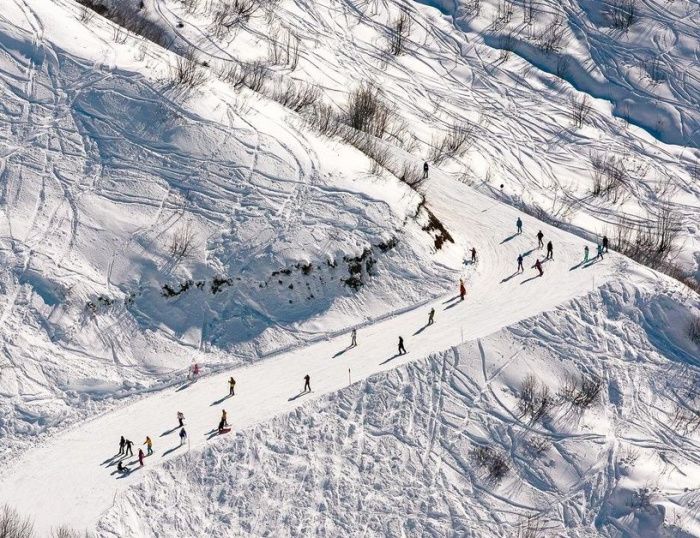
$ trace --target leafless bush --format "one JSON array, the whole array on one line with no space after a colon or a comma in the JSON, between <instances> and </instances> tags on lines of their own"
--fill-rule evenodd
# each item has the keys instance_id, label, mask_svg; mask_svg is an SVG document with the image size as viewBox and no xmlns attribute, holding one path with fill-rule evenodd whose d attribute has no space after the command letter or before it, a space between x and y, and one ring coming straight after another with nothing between
<instances>
[{"instance_id":1,"label":"leafless bush","mask_svg":"<svg viewBox=\"0 0 700 538\"><path fill-rule=\"evenodd\" d=\"M593 174L593 186L592 193L597 196L604 195L615 203L618 201L620 194L622 188L627 188L629 181L629 175L626 168L624 158L604 155L597 153L591 153L590 158Z\"/></svg>"},{"instance_id":2,"label":"leafless bush","mask_svg":"<svg viewBox=\"0 0 700 538\"><path fill-rule=\"evenodd\" d=\"M534 16L537 12L534 0L523 0L523 22L528 25L532 23Z\"/></svg>"},{"instance_id":3,"label":"leafless bush","mask_svg":"<svg viewBox=\"0 0 700 538\"><path fill-rule=\"evenodd\" d=\"M191 255L195 248L196 235L190 223L187 223L176 231L171 240L169 251L174 260L178 261Z\"/></svg>"},{"instance_id":4,"label":"leafless bush","mask_svg":"<svg viewBox=\"0 0 700 538\"><path fill-rule=\"evenodd\" d=\"M347 105L347 124L354 129L365 132L374 136L381 138L385 133L392 118L392 114L389 108L380 97L379 91L376 87L367 84L363 84L350 93Z\"/></svg>"},{"instance_id":5,"label":"leafless bush","mask_svg":"<svg viewBox=\"0 0 700 538\"><path fill-rule=\"evenodd\" d=\"M637 10L636 0L613 0L610 4L610 16L613 27L619 29L626 31L629 29L636 20Z\"/></svg>"},{"instance_id":6,"label":"leafless bush","mask_svg":"<svg viewBox=\"0 0 700 538\"><path fill-rule=\"evenodd\" d=\"M413 163L403 163L400 172L396 175L401 181L405 183L414 190L419 191L421 186L424 184L425 180L421 169Z\"/></svg>"},{"instance_id":7,"label":"leafless bush","mask_svg":"<svg viewBox=\"0 0 700 538\"><path fill-rule=\"evenodd\" d=\"M321 92L320 88L314 85L303 83L296 83L289 80L285 82L279 82L270 94L271 98L286 107L290 108L296 112L300 112L317 104L321 96Z\"/></svg>"},{"instance_id":8,"label":"leafless bush","mask_svg":"<svg viewBox=\"0 0 700 538\"><path fill-rule=\"evenodd\" d=\"M34 534L33 529L33 524L29 518L22 518L17 511L5 504L0 510L0 538L32 538Z\"/></svg>"},{"instance_id":9,"label":"leafless bush","mask_svg":"<svg viewBox=\"0 0 700 538\"><path fill-rule=\"evenodd\" d=\"M81 533L75 530L65 526L62 526L58 528L51 531L51 538L89 538L90 536L87 531L85 533Z\"/></svg>"},{"instance_id":10,"label":"leafless bush","mask_svg":"<svg viewBox=\"0 0 700 538\"><path fill-rule=\"evenodd\" d=\"M506 455L496 448L489 446L481 446L471 450L471 456L476 465L486 470L488 474L488 478L492 481L498 483L507 475L510 469L507 460Z\"/></svg>"},{"instance_id":11,"label":"leafless bush","mask_svg":"<svg viewBox=\"0 0 700 538\"><path fill-rule=\"evenodd\" d=\"M466 152L473 142L474 126L470 124L464 124L460 125L454 124L450 129L441 139L434 139L429 159L437 164L443 162L446 158L462 156Z\"/></svg>"},{"instance_id":12,"label":"leafless bush","mask_svg":"<svg viewBox=\"0 0 700 538\"><path fill-rule=\"evenodd\" d=\"M559 393L562 398L574 406L583 409L590 407L599 397L602 386L601 380L593 376L583 376L579 377L572 374L568 374L565 379Z\"/></svg>"},{"instance_id":13,"label":"leafless bush","mask_svg":"<svg viewBox=\"0 0 700 538\"><path fill-rule=\"evenodd\" d=\"M581 128L590 114L592 108L590 98L586 94L578 96L572 96L570 102L572 120L576 128Z\"/></svg>"},{"instance_id":14,"label":"leafless bush","mask_svg":"<svg viewBox=\"0 0 700 538\"><path fill-rule=\"evenodd\" d=\"M128 35L127 31L121 26L115 24L113 27L113 41L118 44L122 44L126 42Z\"/></svg>"},{"instance_id":15,"label":"leafless bush","mask_svg":"<svg viewBox=\"0 0 700 538\"><path fill-rule=\"evenodd\" d=\"M481 0L465 0L463 6L466 13L476 15L478 16L480 13L481 4Z\"/></svg>"},{"instance_id":16,"label":"leafless bush","mask_svg":"<svg viewBox=\"0 0 700 538\"><path fill-rule=\"evenodd\" d=\"M563 42L566 35L565 27L562 19L559 16L553 23L546 26L546 27L538 37L537 41L542 51L547 54L558 52L562 47Z\"/></svg>"},{"instance_id":17,"label":"leafless bush","mask_svg":"<svg viewBox=\"0 0 700 538\"><path fill-rule=\"evenodd\" d=\"M688 324L688 336L691 341L700 347L700 316L692 316L692 318Z\"/></svg>"},{"instance_id":18,"label":"leafless bush","mask_svg":"<svg viewBox=\"0 0 700 538\"><path fill-rule=\"evenodd\" d=\"M533 515L527 517L519 523L517 538L542 538L544 535L544 529L541 521L538 515Z\"/></svg>"},{"instance_id":19,"label":"leafless bush","mask_svg":"<svg viewBox=\"0 0 700 538\"><path fill-rule=\"evenodd\" d=\"M337 135L342 125L342 124L336 112L333 107L324 103L318 103L313 107L313 111L307 116L307 120L310 126L316 129L321 133L330 137Z\"/></svg>"},{"instance_id":20,"label":"leafless bush","mask_svg":"<svg viewBox=\"0 0 700 538\"><path fill-rule=\"evenodd\" d=\"M206 80L206 74L197 61L193 51L189 50L185 55L177 57L175 65L173 69L173 79L176 83L188 88L195 88L201 86Z\"/></svg>"},{"instance_id":21,"label":"leafless bush","mask_svg":"<svg viewBox=\"0 0 700 538\"><path fill-rule=\"evenodd\" d=\"M700 412L695 405L694 401L690 401L688 405L677 404L671 421L672 427L675 431L682 433L684 435L690 435L697 431L700 427Z\"/></svg>"},{"instance_id":22,"label":"leafless bush","mask_svg":"<svg viewBox=\"0 0 700 538\"><path fill-rule=\"evenodd\" d=\"M666 80L667 76L662 63L659 57L648 59L640 61L640 69L645 77L649 79L652 84L658 84Z\"/></svg>"},{"instance_id":23,"label":"leafless bush","mask_svg":"<svg viewBox=\"0 0 700 538\"><path fill-rule=\"evenodd\" d=\"M411 33L411 19L407 12L401 11L400 15L392 22L389 28L388 45L389 43L389 52L396 57L405 51L406 42Z\"/></svg>"},{"instance_id":24,"label":"leafless bush","mask_svg":"<svg viewBox=\"0 0 700 538\"><path fill-rule=\"evenodd\" d=\"M495 13L493 15L491 29L496 30L500 29L507 25L511 20L514 12L513 5L513 0L498 0Z\"/></svg>"},{"instance_id":25,"label":"leafless bush","mask_svg":"<svg viewBox=\"0 0 700 538\"><path fill-rule=\"evenodd\" d=\"M199 0L180 0L186 12L191 14L195 12L198 6L199 2Z\"/></svg>"},{"instance_id":26,"label":"leafless bush","mask_svg":"<svg viewBox=\"0 0 700 538\"><path fill-rule=\"evenodd\" d=\"M214 34L220 39L226 36L233 28L242 23L247 22L250 18L260 7L260 2L257 0L235 0L232 2L223 2L218 5L214 12L211 27Z\"/></svg>"},{"instance_id":27,"label":"leafless bush","mask_svg":"<svg viewBox=\"0 0 700 538\"><path fill-rule=\"evenodd\" d=\"M142 14L135 10L127 3L114 3L113 7L105 15L111 20L131 32L157 44L164 48L169 49L172 44L172 40L164 29L157 24L151 21Z\"/></svg>"},{"instance_id":28,"label":"leafless bush","mask_svg":"<svg viewBox=\"0 0 700 538\"><path fill-rule=\"evenodd\" d=\"M240 84L256 92L260 92L270 75L270 73L266 65L261 61L254 61L254 62L242 64L241 68L242 70L242 78Z\"/></svg>"},{"instance_id":29,"label":"leafless bush","mask_svg":"<svg viewBox=\"0 0 700 538\"><path fill-rule=\"evenodd\" d=\"M288 65L292 70L296 69L299 60L300 46L300 40L292 32L288 31L284 32L278 27L274 27L270 32L268 44L268 61L273 65Z\"/></svg>"},{"instance_id":30,"label":"leafless bush","mask_svg":"<svg viewBox=\"0 0 700 538\"><path fill-rule=\"evenodd\" d=\"M79 14L78 18L80 22L87 25L91 22L95 14L94 10L89 7L85 5L81 5L79 9Z\"/></svg>"},{"instance_id":31,"label":"leafless bush","mask_svg":"<svg viewBox=\"0 0 700 538\"><path fill-rule=\"evenodd\" d=\"M547 437L541 436L532 436L526 440L526 444L529 451L531 453L536 457L539 457L550 449L552 445L551 441Z\"/></svg>"},{"instance_id":32,"label":"leafless bush","mask_svg":"<svg viewBox=\"0 0 700 538\"><path fill-rule=\"evenodd\" d=\"M670 262L678 253L677 239L680 232L682 222L680 216L666 203L660 202L656 214L649 213L645 221L632 224L621 221L617 228L614 243L616 249L636 261L652 268L662 270L667 269Z\"/></svg>"},{"instance_id":33,"label":"leafless bush","mask_svg":"<svg viewBox=\"0 0 700 538\"><path fill-rule=\"evenodd\" d=\"M549 389L546 385L541 385L533 375L528 375L523 382L519 397L518 407L522 417L529 416L531 425L539 420L549 411L553 404Z\"/></svg>"}]
</instances>

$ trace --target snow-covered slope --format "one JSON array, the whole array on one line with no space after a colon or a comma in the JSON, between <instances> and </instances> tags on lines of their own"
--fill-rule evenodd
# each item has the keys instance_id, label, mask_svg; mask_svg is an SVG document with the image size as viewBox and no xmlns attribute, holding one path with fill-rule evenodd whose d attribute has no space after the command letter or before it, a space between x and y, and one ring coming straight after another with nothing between
<instances>
[{"instance_id":1,"label":"snow-covered slope","mask_svg":"<svg viewBox=\"0 0 700 538\"><path fill-rule=\"evenodd\" d=\"M615 283L497 333L370 378L288 414L170 462L122 495L100 521L99 532L106 536L222 536L231 533L258 536L514 536L631 536L697 536L700 532L696 509L700 471L698 431L683 430L679 412L698 403L699 353L682 331L668 331L667 326L681 327L694 307L679 287L661 282L641 288ZM550 389L553 405L543 418L533 423L519 408L519 393L530 374ZM571 405L561 394L569 376L602 380L600 395L588 409ZM477 462L476 451L481 448L501 458L508 469L499 481Z\"/></svg>"}]
</instances>

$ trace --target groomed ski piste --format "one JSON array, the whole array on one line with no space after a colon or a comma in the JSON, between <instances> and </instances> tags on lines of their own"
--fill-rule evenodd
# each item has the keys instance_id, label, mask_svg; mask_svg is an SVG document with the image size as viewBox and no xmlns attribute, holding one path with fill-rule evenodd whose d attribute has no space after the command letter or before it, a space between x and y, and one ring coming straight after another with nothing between
<instances>
[{"instance_id":1,"label":"groomed ski piste","mask_svg":"<svg viewBox=\"0 0 700 538\"><path fill-rule=\"evenodd\" d=\"M223 39L210 31L207 11L178 2L144 2L149 19L157 22L180 55L195 49L211 67L202 86L186 90L171 81L176 55L66 1L12 0L0 15L0 62L4 95L2 113L2 337L4 348L0 372L2 459L0 500L32 519L40 536L62 525L103 536L514 536L699 536L698 383L700 349L689 328L700 313L697 293L612 251L596 259L596 244L618 217L644 221L659 203L671 205L682 223L680 259L695 272L698 206L696 110L691 107L694 83L696 57L683 73L670 73L663 107L665 124L642 115L617 120L624 98L643 110L654 100L640 90L596 96L587 125L575 130L567 117L571 86L500 51L477 18L417 4L345 3L279 3L276 33L260 14ZM246 88L235 90L214 75L217 61L259 59L269 35L289 30L301 41L301 59L294 76L318 83L337 105L359 81L377 82L404 119L403 127L388 139L396 158L420 170L436 135L461 122L472 121L474 138L467 154L433 166L420 194L337 139L320 136L297 114ZM615 200L589 197L588 152L624 148L634 163L630 190ZM408 54L387 59L381 27L407 9L413 25ZM142 468L129 456L127 473L116 472L121 434L139 446L150 435L155 451ZM584 407L571 401L582 380L600 380L599 394ZM187 257L172 254L173 239L187 232L198 238ZM565 229L546 224L506 203L532 208L535 202ZM523 390L532 379L535 404L547 396L541 415L524 405ZM554 246L554 260L547 260L534 235L540 230ZM693 39L694 4L687 3L684 39ZM180 447L176 412L184 412L187 442ZM220 436L216 429L224 408L233 431ZM190 382L185 375L192 361L202 366L202 376ZM464 302L457 296L460 277L468 288ZM350 327L357 327L358 346L350 347ZM398 336L404 337L407 354L397 355ZM230 376L236 379L236 396L227 396ZM498 3L483 2L486 19ZM518 254L524 255L524 272L516 272ZM311 377L311 393L302 390L306 373ZM528 49L509 45L529 60ZM542 259L543 276L531 266ZM592 260L582 262L586 244Z\"/></svg>"}]
</instances>

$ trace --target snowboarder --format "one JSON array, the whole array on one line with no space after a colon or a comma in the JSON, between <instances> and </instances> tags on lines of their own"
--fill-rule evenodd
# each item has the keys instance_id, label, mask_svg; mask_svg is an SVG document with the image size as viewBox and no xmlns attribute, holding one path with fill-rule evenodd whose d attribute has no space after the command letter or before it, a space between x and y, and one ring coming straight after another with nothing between
<instances>
[{"instance_id":1,"label":"snowboarder","mask_svg":"<svg viewBox=\"0 0 700 538\"><path fill-rule=\"evenodd\" d=\"M125 439L123 435L122 435L120 439L119 446L119 455L124 454L125 444Z\"/></svg>"},{"instance_id":2,"label":"snowboarder","mask_svg":"<svg viewBox=\"0 0 700 538\"><path fill-rule=\"evenodd\" d=\"M584 258L583 262L586 263L589 261L589 247L586 245L584 248Z\"/></svg>"},{"instance_id":3,"label":"snowboarder","mask_svg":"<svg viewBox=\"0 0 700 538\"><path fill-rule=\"evenodd\" d=\"M546 259L552 259L553 261L553 245L551 241L550 240L547 244L547 254Z\"/></svg>"},{"instance_id":4,"label":"snowboarder","mask_svg":"<svg viewBox=\"0 0 700 538\"><path fill-rule=\"evenodd\" d=\"M476 249L473 247L471 250L471 260L472 264L476 263L477 257Z\"/></svg>"},{"instance_id":5,"label":"snowboarder","mask_svg":"<svg viewBox=\"0 0 700 538\"><path fill-rule=\"evenodd\" d=\"M234 378L232 377L231 376L228 382L229 386L229 394L230 396L234 396L235 394L235 386L236 382Z\"/></svg>"},{"instance_id":6,"label":"snowboarder","mask_svg":"<svg viewBox=\"0 0 700 538\"><path fill-rule=\"evenodd\" d=\"M597 247L597 254L596 259L604 259L603 256L603 251L604 249L602 245L598 244Z\"/></svg>"},{"instance_id":7,"label":"snowboarder","mask_svg":"<svg viewBox=\"0 0 700 538\"><path fill-rule=\"evenodd\" d=\"M144 464L144 462L145 454L141 448L139 448L138 457L139 463L142 468Z\"/></svg>"},{"instance_id":8,"label":"snowboarder","mask_svg":"<svg viewBox=\"0 0 700 538\"><path fill-rule=\"evenodd\" d=\"M125 441L125 445L126 449L124 454L127 456L131 455L132 456L133 456L132 445L133 447L133 442L127 439Z\"/></svg>"},{"instance_id":9,"label":"snowboarder","mask_svg":"<svg viewBox=\"0 0 700 538\"><path fill-rule=\"evenodd\" d=\"M522 232L522 228L523 224L521 219L519 216L516 222L517 232L517 234L521 234Z\"/></svg>"},{"instance_id":10,"label":"snowboarder","mask_svg":"<svg viewBox=\"0 0 700 538\"><path fill-rule=\"evenodd\" d=\"M466 293L466 289L464 284L463 279L460 279L459 294L460 292L460 299L463 301L465 297Z\"/></svg>"},{"instance_id":11,"label":"snowboarder","mask_svg":"<svg viewBox=\"0 0 700 538\"><path fill-rule=\"evenodd\" d=\"M177 413L177 417L180 429L181 428L184 426L184 415L182 412L178 411Z\"/></svg>"},{"instance_id":12,"label":"snowboarder","mask_svg":"<svg viewBox=\"0 0 700 538\"><path fill-rule=\"evenodd\" d=\"M517 272L519 273L524 271L523 263L524 259L522 255L523 254L519 254L518 259L517 257L518 267Z\"/></svg>"},{"instance_id":13,"label":"snowboarder","mask_svg":"<svg viewBox=\"0 0 700 538\"><path fill-rule=\"evenodd\" d=\"M308 374L307 373L304 377L305 384L304 385L304 392L311 392L310 381L310 375Z\"/></svg>"},{"instance_id":14,"label":"snowboarder","mask_svg":"<svg viewBox=\"0 0 700 538\"><path fill-rule=\"evenodd\" d=\"M604 234L602 242L602 246L604 250L605 253L608 253L608 246L609 242L607 236L605 235Z\"/></svg>"},{"instance_id":15,"label":"snowboarder","mask_svg":"<svg viewBox=\"0 0 700 538\"><path fill-rule=\"evenodd\" d=\"M181 447L187 437L187 434L184 428L184 427L180 430L179 434L180 440L180 445Z\"/></svg>"},{"instance_id":16,"label":"snowboarder","mask_svg":"<svg viewBox=\"0 0 700 538\"><path fill-rule=\"evenodd\" d=\"M357 331L354 327L351 332L351 342L350 347L356 347L357 345Z\"/></svg>"},{"instance_id":17,"label":"snowboarder","mask_svg":"<svg viewBox=\"0 0 700 538\"><path fill-rule=\"evenodd\" d=\"M404 342L402 337L400 336L399 335L398 348L398 354L401 355L406 354L407 352L404 346Z\"/></svg>"},{"instance_id":18,"label":"snowboarder","mask_svg":"<svg viewBox=\"0 0 700 538\"><path fill-rule=\"evenodd\" d=\"M537 259L533 267L534 268L538 270L539 274L539 276L543 276L543 272L542 265L539 259Z\"/></svg>"},{"instance_id":19,"label":"snowboarder","mask_svg":"<svg viewBox=\"0 0 700 538\"><path fill-rule=\"evenodd\" d=\"M435 309L433 308L430 309L428 320L428 325L432 325L434 322Z\"/></svg>"},{"instance_id":20,"label":"snowboarder","mask_svg":"<svg viewBox=\"0 0 700 538\"><path fill-rule=\"evenodd\" d=\"M428 174L429 168L428 162L424 162L423 169L423 179L427 179L428 178Z\"/></svg>"},{"instance_id":21,"label":"snowboarder","mask_svg":"<svg viewBox=\"0 0 700 538\"><path fill-rule=\"evenodd\" d=\"M537 237L538 241L538 248L542 248L543 246L543 239L544 235L542 231L540 230L539 230L536 237Z\"/></svg>"},{"instance_id":22,"label":"snowboarder","mask_svg":"<svg viewBox=\"0 0 700 538\"><path fill-rule=\"evenodd\" d=\"M228 426L227 418L227 414L226 410L222 410L222 415L221 419L222 423L226 426Z\"/></svg>"},{"instance_id":23,"label":"snowboarder","mask_svg":"<svg viewBox=\"0 0 700 538\"><path fill-rule=\"evenodd\" d=\"M145 442L142 444L145 444L147 447L147 455L149 456L153 454L152 443L152 441L149 436L147 436Z\"/></svg>"}]
</instances>

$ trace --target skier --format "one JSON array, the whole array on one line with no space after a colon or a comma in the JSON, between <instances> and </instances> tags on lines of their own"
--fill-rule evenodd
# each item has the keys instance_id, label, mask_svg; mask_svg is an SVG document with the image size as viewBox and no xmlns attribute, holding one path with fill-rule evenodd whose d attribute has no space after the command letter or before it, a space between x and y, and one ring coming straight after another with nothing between
<instances>
[{"instance_id":1,"label":"skier","mask_svg":"<svg viewBox=\"0 0 700 538\"><path fill-rule=\"evenodd\" d=\"M305 384L304 385L304 392L311 392L310 382L310 378L309 374L306 374L304 377Z\"/></svg>"},{"instance_id":2,"label":"skier","mask_svg":"<svg viewBox=\"0 0 700 538\"><path fill-rule=\"evenodd\" d=\"M121 461L120 459L117 465L117 471L122 474L126 473L129 471L128 467L124 466L122 459Z\"/></svg>"},{"instance_id":3,"label":"skier","mask_svg":"<svg viewBox=\"0 0 700 538\"><path fill-rule=\"evenodd\" d=\"M218 433L221 434L225 428L226 425L225 420L226 419L222 418L219 423L218 428Z\"/></svg>"},{"instance_id":4,"label":"skier","mask_svg":"<svg viewBox=\"0 0 700 538\"><path fill-rule=\"evenodd\" d=\"M125 444L125 439L123 435L122 435L120 439L119 446L119 455L124 454Z\"/></svg>"},{"instance_id":5,"label":"skier","mask_svg":"<svg viewBox=\"0 0 700 538\"><path fill-rule=\"evenodd\" d=\"M517 232L517 234L521 234L522 232L522 228L523 224L521 219L519 216L516 222Z\"/></svg>"},{"instance_id":6,"label":"skier","mask_svg":"<svg viewBox=\"0 0 700 538\"><path fill-rule=\"evenodd\" d=\"M127 439L125 441L125 445L126 449L124 454L126 455L124 456L129 456L129 455L133 456L132 445L133 447L133 442Z\"/></svg>"},{"instance_id":7,"label":"skier","mask_svg":"<svg viewBox=\"0 0 700 538\"><path fill-rule=\"evenodd\" d=\"M603 252L604 248L602 245L598 244L597 247L597 254L596 259L604 259L603 256Z\"/></svg>"},{"instance_id":8,"label":"skier","mask_svg":"<svg viewBox=\"0 0 700 538\"><path fill-rule=\"evenodd\" d=\"M523 258L522 254L519 254L518 259L517 257L518 267L517 272L519 273L524 271L523 262L524 258Z\"/></svg>"},{"instance_id":9,"label":"skier","mask_svg":"<svg viewBox=\"0 0 700 538\"><path fill-rule=\"evenodd\" d=\"M351 332L351 347L356 347L357 345L357 331L354 327Z\"/></svg>"},{"instance_id":10,"label":"skier","mask_svg":"<svg viewBox=\"0 0 700 538\"><path fill-rule=\"evenodd\" d=\"M194 380L199 374L199 367L197 363L196 362L193 364L192 371L192 376Z\"/></svg>"},{"instance_id":11,"label":"skier","mask_svg":"<svg viewBox=\"0 0 700 538\"><path fill-rule=\"evenodd\" d=\"M473 247L471 250L471 260L473 264L476 263L476 259L477 254L476 253L476 249Z\"/></svg>"},{"instance_id":12,"label":"skier","mask_svg":"<svg viewBox=\"0 0 700 538\"><path fill-rule=\"evenodd\" d=\"M552 259L553 261L553 245L551 241L550 240L547 244L547 254L546 259Z\"/></svg>"},{"instance_id":13,"label":"skier","mask_svg":"<svg viewBox=\"0 0 700 538\"><path fill-rule=\"evenodd\" d=\"M400 336L399 335L398 348L398 354L401 355L406 354L407 352L404 346L404 342L402 337Z\"/></svg>"},{"instance_id":14,"label":"skier","mask_svg":"<svg viewBox=\"0 0 700 538\"><path fill-rule=\"evenodd\" d=\"M139 463L142 468L144 464L144 462L145 454L141 448L139 448L138 457Z\"/></svg>"},{"instance_id":15,"label":"skier","mask_svg":"<svg viewBox=\"0 0 700 538\"><path fill-rule=\"evenodd\" d=\"M427 179L428 178L428 174L429 168L428 162L424 162L423 169L423 179Z\"/></svg>"},{"instance_id":16,"label":"skier","mask_svg":"<svg viewBox=\"0 0 700 538\"><path fill-rule=\"evenodd\" d=\"M180 411L177 412L177 417L180 429L181 428L184 426L184 414Z\"/></svg>"},{"instance_id":17,"label":"skier","mask_svg":"<svg viewBox=\"0 0 700 538\"><path fill-rule=\"evenodd\" d=\"M147 436L145 441L143 444L147 445L147 455L149 456L153 454L152 443L152 441L149 436Z\"/></svg>"},{"instance_id":18,"label":"skier","mask_svg":"<svg viewBox=\"0 0 700 538\"><path fill-rule=\"evenodd\" d=\"M543 246L543 239L544 235L542 231L540 230L539 229L537 236L536 236L538 240L538 248L542 248Z\"/></svg>"},{"instance_id":19,"label":"skier","mask_svg":"<svg viewBox=\"0 0 700 538\"><path fill-rule=\"evenodd\" d=\"M235 386L236 382L234 378L232 377L231 376L228 382L229 386L229 394L230 396L234 396L235 394Z\"/></svg>"},{"instance_id":20,"label":"skier","mask_svg":"<svg viewBox=\"0 0 700 538\"><path fill-rule=\"evenodd\" d=\"M584 248L584 258L583 262L586 263L589 261L589 247L586 245Z\"/></svg>"},{"instance_id":21,"label":"skier","mask_svg":"<svg viewBox=\"0 0 700 538\"><path fill-rule=\"evenodd\" d=\"M226 410L222 410L222 414L221 421L225 426L228 426L227 418L227 414Z\"/></svg>"},{"instance_id":22,"label":"skier","mask_svg":"<svg viewBox=\"0 0 700 538\"><path fill-rule=\"evenodd\" d=\"M187 437L187 434L184 428L184 427L180 430L179 434L180 440L180 445L181 447Z\"/></svg>"},{"instance_id":23,"label":"skier","mask_svg":"<svg viewBox=\"0 0 700 538\"><path fill-rule=\"evenodd\" d=\"M539 259L537 259L533 267L537 269L539 273L539 276L543 276L543 272L542 265Z\"/></svg>"},{"instance_id":24,"label":"skier","mask_svg":"<svg viewBox=\"0 0 700 538\"><path fill-rule=\"evenodd\" d=\"M428 325L432 325L434 322L435 309L433 308L430 309L428 320Z\"/></svg>"},{"instance_id":25,"label":"skier","mask_svg":"<svg viewBox=\"0 0 700 538\"><path fill-rule=\"evenodd\" d=\"M605 235L604 234L602 242L602 246L606 254L608 251L608 246L609 242L607 236Z\"/></svg>"},{"instance_id":26,"label":"skier","mask_svg":"<svg viewBox=\"0 0 700 538\"><path fill-rule=\"evenodd\" d=\"M466 293L466 289L464 284L463 279L460 279L459 294L460 292L460 299L463 301L465 297Z\"/></svg>"}]
</instances>

